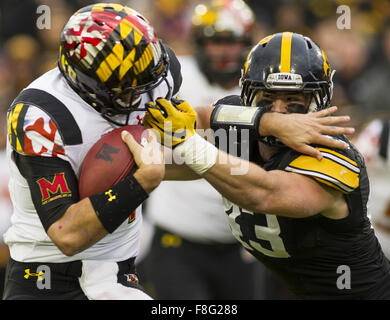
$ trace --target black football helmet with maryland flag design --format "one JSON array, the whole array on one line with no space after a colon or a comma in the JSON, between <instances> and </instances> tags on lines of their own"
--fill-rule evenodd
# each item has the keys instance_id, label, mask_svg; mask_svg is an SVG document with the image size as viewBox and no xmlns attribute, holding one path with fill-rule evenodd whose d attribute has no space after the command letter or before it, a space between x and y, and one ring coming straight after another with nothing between
<instances>
[{"instance_id":1,"label":"black football helmet with maryland flag design","mask_svg":"<svg viewBox=\"0 0 390 320\"><path fill-rule=\"evenodd\" d=\"M139 106L142 94L149 92L159 85L162 81L166 81L169 89L170 87L166 79L169 67L169 59L165 47L157 37L152 26L140 13L128 7L112 3L98 3L83 8L73 14L63 29L61 35L58 66L69 84L85 101L96 109L108 120L115 123L113 116L125 114L127 116Z\"/></svg>"},{"instance_id":2,"label":"black football helmet with maryland flag design","mask_svg":"<svg viewBox=\"0 0 390 320\"><path fill-rule=\"evenodd\" d=\"M307 112L312 112L329 107L332 98L333 86L332 78L335 71L332 71L327 58L324 52L314 41L307 37L300 34L289 32L284 32L271 35L263 39L256 45L251 50L245 62L240 81L241 91L241 101L243 105L249 106L253 106L254 99L259 90L270 91L281 91L304 92L308 106Z\"/></svg>"}]
</instances>

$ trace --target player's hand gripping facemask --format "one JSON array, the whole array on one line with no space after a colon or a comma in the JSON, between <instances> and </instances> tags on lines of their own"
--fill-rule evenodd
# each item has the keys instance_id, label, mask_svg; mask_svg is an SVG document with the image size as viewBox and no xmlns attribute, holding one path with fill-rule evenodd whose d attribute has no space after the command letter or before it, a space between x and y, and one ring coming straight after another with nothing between
<instances>
[{"instance_id":1,"label":"player's hand gripping facemask","mask_svg":"<svg viewBox=\"0 0 390 320\"><path fill-rule=\"evenodd\" d=\"M195 134L195 124L197 116L196 113L187 101L180 100L173 98L170 100L159 98L154 102L150 102L145 105L148 111L143 120L143 124L146 128L150 128L156 130L161 139L161 143L168 147L175 147Z\"/></svg>"}]
</instances>

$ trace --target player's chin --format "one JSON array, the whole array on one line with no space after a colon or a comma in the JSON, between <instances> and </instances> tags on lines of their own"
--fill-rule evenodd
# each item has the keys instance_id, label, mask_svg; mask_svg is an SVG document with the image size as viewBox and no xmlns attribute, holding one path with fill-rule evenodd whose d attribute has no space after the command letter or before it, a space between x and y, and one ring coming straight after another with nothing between
<instances>
[{"instance_id":1,"label":"player's chin","mask_svg":"<svg viewBox=\"0 0 390 320\"><path fill-rule=\"evenodd\" d=\"M141 100L141 96L137 95L139 96L134 97L133 102L132 100L131 107L129 108L136 109L140 106Z\"/></svg>"}]
</instances>

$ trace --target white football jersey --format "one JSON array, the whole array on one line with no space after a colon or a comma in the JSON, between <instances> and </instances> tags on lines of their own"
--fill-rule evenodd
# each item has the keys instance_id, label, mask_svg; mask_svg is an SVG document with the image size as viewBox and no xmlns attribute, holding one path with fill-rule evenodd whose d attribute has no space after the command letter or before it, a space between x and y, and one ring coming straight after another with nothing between
<instances>
[{"instance_id":1,"label":"white football jersey","mask_svg":"<svg viewBox=\"0 0 390 320\"><path fill-rule=\"evenodd\" d=\"M368 203L368 213L376 233L378 239L386 256L390 259L390 168L390 134L389 132L390 122L378 119L375 119L368 124L355 140L355 145L362 154L365 159L368 175L370 182L370 195ZM382 228L378 226L380 224Z\"/></svg>"},{"instance_id":2,"label":"white football jersey","mask_svg":"<svg viewBox=\"0 0 390 320\"><path fill-rule=\"evenodd\" d=\"M91 147L102 135L117 127L103 118L100 114L71 89L57 67L40 77L29 85L26 89L37 89L47 92L63 103L67 110L74 119L72 124L66 123L58 126L59 118L55 119L44 110L35 105L16 105L9 117L9 133L21 124L16 122L23 121L23 131L24 135L23 148L19 142L14 147L17 152L46 157L57 157L69 162L77 177L84 158ZM139 250L139 236L142 223L141 207L137 208L134 219L125 221L113 233L109 234L92 246L82 252L70 257L63 254L50 239L46 233L35 209L28 184L11 158L12 148L8 140L7 147L7 154L11 176L9 186L14 209L12 217L12 224L4 236L4 241L9 245L11 257L15 260L22 262L66 262L76 260L94 260L121 261L137 255ZM153 97L165 96L169 90L164 80L153 92ZM132 112L129 124L140 124L145 113L144 111ZM140 106L150 101L150 97L144 93ZM23 107L24 120L20 120L20 114ZM168 79L172 87L172 78L169 74ZM60 119L64 123L64 116ZM66 140L73 140L68 144Z\"/></svg>"},{"instance_id":3,"label":"white football jersey","mask_svg":"<svg viewBox=\"0 0 390 320\"><path fill-rule=\"evenodd\" d=\"M215 242L226 243L230 243L235 242L228 224L226 215L223 208L222 197L205 179L190 181L163 181L151 194L147 201L147 216L153 223L182 237L196 242L211 243ZM202 106L207 106L226 96L240 94L240 90L238 86L230 90L226 90L217 85L211 85L199 69L196 60L191 56L178 57L181 64L181 69L183 77L183 82L178 95L182 99L187 100L194 108Z\"/></svg>"}]
</instances>

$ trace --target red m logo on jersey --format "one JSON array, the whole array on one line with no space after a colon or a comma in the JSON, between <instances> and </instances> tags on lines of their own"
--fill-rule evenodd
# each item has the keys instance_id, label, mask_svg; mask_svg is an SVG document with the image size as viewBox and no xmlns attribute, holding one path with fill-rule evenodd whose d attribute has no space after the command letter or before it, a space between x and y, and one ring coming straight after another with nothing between
<instances>
[{"instance_id":1,"label":"red m logo on jersey","mask_svg":"<svg viewBox=\"0 0 390 320\"><path fill-rule=\"evenodd\" d=\"M39 185L42 196L42 204L45 204L51 201L59 198L68 197L72 195L65 178L64 173L60 173L54 175L53 181L49 181L44 178L42 178L36 181Z\"/></svg>"}]
</instances>

